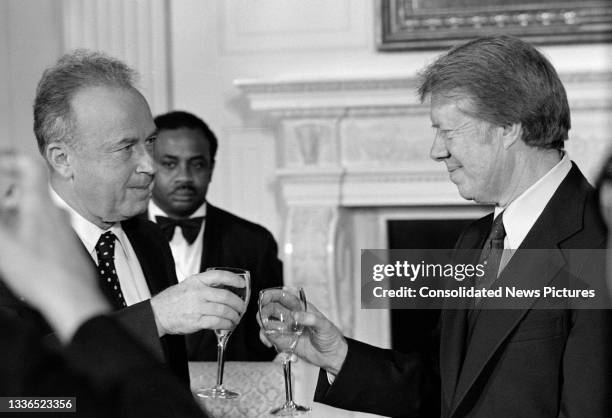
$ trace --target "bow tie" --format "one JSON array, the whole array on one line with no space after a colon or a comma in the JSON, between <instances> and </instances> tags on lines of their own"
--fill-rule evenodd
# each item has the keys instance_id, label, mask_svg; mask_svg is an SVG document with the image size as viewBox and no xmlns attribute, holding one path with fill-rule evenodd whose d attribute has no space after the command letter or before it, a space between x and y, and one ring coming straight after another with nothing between
<instances>
[{"instance_id":1,"label":"bow tie","mask_svg":"<svg viewBox=\"0 0 612 418\"><path fill-rule=\"evenodd\" d=\"M160 216L156 216L156 221L169 242L174 235L175 227L180 227L183 236L189 244L193 243L198 235L204 217L200 217L184 219L176 219Z\"/></svg>"}]
</instances>

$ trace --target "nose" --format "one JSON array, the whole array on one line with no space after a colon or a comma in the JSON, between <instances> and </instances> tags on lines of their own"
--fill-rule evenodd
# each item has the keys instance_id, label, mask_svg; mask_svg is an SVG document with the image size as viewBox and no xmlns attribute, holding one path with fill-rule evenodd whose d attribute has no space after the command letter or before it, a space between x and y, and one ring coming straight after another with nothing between
<instances>
[{"instance_id":1,"label":"nose","mask_svg":"<svg viewBox=\"0 0 612 418\"><path fill-rule=\"evenodd\" d=\"M177 171L175 179L175 181L179 183L183 183L188 182L192 180L192 173L188 163L183 161L184 162L179 163L177 167Z\"/></svg>"},{"instance_id":2,"label":"nose","mask_svg":"<svg viewBox=\"0 0 612 418\"><path fill-rule=\"evenodd\" d=\"M436 132L430 151L430 158L438 162L442 161L450 156L450 154L446 146L444 139L440 137L441 136Z\"/></svg>"},{"instance_id":3,"label":"nose","mask_svg":"<svg viewBox=\"0 0 612 418\"><path fill-rule=\"evenodd\" d=\"M143 147L138 147L138 162L136 172L146 174L153 176L155 173L155 166L153 158L152 153L149 152L145 146L141 146Z\"/></svg>"}]
</instances>

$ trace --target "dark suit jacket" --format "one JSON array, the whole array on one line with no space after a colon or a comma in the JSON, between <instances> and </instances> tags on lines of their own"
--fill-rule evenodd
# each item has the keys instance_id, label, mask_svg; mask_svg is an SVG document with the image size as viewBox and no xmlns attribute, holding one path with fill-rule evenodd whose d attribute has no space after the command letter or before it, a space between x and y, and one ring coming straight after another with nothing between
<instances>
[{"instance_id":1,"label":"dark suit jacket","mask_svg":"<svg viewBox=\"0 0 612 418\"><path fill-rule=\"evenodd\" d=\"M251 294L247 311L229 339L224 358L230 361L265 361L274 359L275 352L262 344L259 338L259 328L256 318L259 291L269 287L282 286L282 264L277 256L277 245L271 233L263 227L208 204L204 234L203 253L201 271L205 271L209 267L219 267L226 266L247 269L251 274ZM186 337L189 361L213 361L217 358L216 347L216 338L213 331L203 330Z\"/></svg>"},{"instance_id":2,"label":"dark suit jacket","mask_svg":"<svg viewBox=\"0 0 612 418\"><path fill-rule=\"evenodd\" d=\"M36 324L0 312L0 328L3 334L0 344L0 396L23 397L76 397L77 417L105 417L118 416L141 417L200 417L205 416L188 389L146 350L141 347L117 322L107 316L93 318L81 325L68 345L60 349L51 348L44 343ZM46 412L40 416L56 416ZM67 416L71 413L60 413L59 416Z\"/></svg>"},{"instance_id":3,"label":"dark suit jacket","mask_svg":"<svg viewBox=\"0 0 612 418\"><path fill-rule=\"evenodd\" d=\"M525 299L520 309L504 310L481 310L468 336L467 310L445 310L441 313L439 370L441 381L441 416L446 417L560 417L610 417L610 377L612 373L610 362L610 316L608 311L592 310L572 310L549 299ZM498 279L495 285L541 288L548 285L562 287L570 280L596 276L604 280L603 259L595 252L583 252L568 263L569 249L600 249L605 247L605 229L600 220L592 189L574 164L570 171ZM433 374L417 356L376 348L350 339L347 358L333 385L329 387L325 374L321 373L314 400L345 408L396 416L402 415L417 416ZM458 249L477 249L482 247L492 223L492 214L471 224L456 244ZM547 249L545 257L536 258L525 249Z\"/></svg>"},{"instance_id":4,"label":"dark suit jacket","mask_svg":"<svg viewBox=\"0 0 612 418\"><path fill-rule=\"evenodd\" d=\"M184 337L176 335L169 335L159 338L150 300L146 300L115 312L111 314L144 346L160 359L164 359L170 368L185 384L189 385L189 378ZM177 282L173 259L167 242L157 227L151 222L136 218L121 223L123 228L135 251L152 296ZM0 282L0 310L8 313L32 324L43 334L51 332L46 323L38 314L25 303L15 298L4 285Z\"/></svg>"}]
</instances>

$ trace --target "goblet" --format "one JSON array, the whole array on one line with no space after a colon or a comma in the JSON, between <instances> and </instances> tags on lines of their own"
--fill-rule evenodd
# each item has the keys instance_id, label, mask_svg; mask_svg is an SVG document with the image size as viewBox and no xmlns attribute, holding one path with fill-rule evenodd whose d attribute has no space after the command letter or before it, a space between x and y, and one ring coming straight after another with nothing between
<instances>
[{"instance_id":1,"label":"goblet","mask_svg":"<svg viewBox=\"0 0 612 418\"><path fill-rule=\"evenodd\" d=\"M232 399L241 395L239 393L228 389L223 386L224 358L224 353L227 342L236 325L230 330L225 329L215 330L217 341L217 376L216 385L211 388L196 390L196 395L203 398L228 399ZM240 319L246 310L250 296L250 272L244 269L229 267L211 267L206 270L222 270L231 272L241 277L245 282L245 287L240 288L231 286L224 285L214 286L228 290L235 294L245 301L245 309Z\"/></svg>"},{"instance_id":2,"label":"goblet","mask_svg":"<svg viewBox=\"0 0 612 418\"><path fill-rule=\"evenodd\" d=\"M291 357L303 331L304 327L296 322L293 316L294 312L307 311L307 305L305 293L301 287L276 287L262 290L259 295L259 314L262 328L267 338L275 347L280 356L283 363L284 371L286 402L282 405L270 411L270 414L278 416L289 416L309 412L310 408L296 404L293 400L292 395L291 364Z\"/></svg>"}]
</instances>

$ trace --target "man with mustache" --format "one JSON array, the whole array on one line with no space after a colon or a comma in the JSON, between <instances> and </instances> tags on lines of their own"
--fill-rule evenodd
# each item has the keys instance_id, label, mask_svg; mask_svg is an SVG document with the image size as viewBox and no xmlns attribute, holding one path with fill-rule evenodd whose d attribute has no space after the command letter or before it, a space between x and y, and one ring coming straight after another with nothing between
<instances>
[{"instance_id":1,"label":"man with mustache","mask_svg":"<svg viewBox=\"0 0 612 418\"><path fill-rule=\"evenodd\" d=\"M97 269L101 289L114 311L111 315L118 319L126 329L160 359L165 359L169 366L186 384L189 380L183 335L202 329L230 329L239 319L245 307L243 301L231 292L212 286L219 284L242 286L243 282L236 276L226 272L211 272L192 276L177 284L172 254L159 229L153 224L134 217L146 210L153 185L155 170L151 154L156 135L156 128L146 100L134 86L135 73L123 63L99 53L77 51L62 57L53 67L45 71L38 85L34 106L34 129L39 148L49 168L51 193L54 201L68 213L73 228ZM0 289L0 305L16 312L18 316L31 318L31 309L4 289Z\"/></svg>"},{"instance_id":2,"label":"man with mustache","mask_svg":"<svg viewBox=\"0 0 612 418\"><path fill-rule=\"evenodd\" d=\"M243 361L258 361L271 360L276 353L259 342L256 318L258 293L261 289L282 285L282 266L277 257L277 245L271 233L262 227L218 208L205 200L214 168L218 142L216 136L201 119L188 112L175 111L155 117L158 134L154 149L157 172L153 196L149 206L149 219L159 224L169 240L179 280L214 266L229 266L249 270L251 274L251 299L245 315L229 340L225 356L226 360ZM189 360L214 360L216 356L216 338L211 331L201 331L186 337Z\"/></svg>"}]
</instances>

